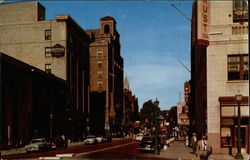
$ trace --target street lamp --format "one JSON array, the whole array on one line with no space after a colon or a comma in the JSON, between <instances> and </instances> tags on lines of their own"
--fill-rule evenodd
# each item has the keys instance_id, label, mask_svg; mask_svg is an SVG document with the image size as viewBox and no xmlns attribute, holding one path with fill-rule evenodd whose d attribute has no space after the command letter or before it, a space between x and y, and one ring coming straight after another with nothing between
<instances>
[{"instance_id":1,"label":"street lamp","mask_svg":"<svg viewBox=\"0 0 250 160\"><path fill-rule=\"evenodd\" d=\"M160 154L158 148L158 119L157 121L158 117L157 119L158 113L158 108L159 102L157 98L156 99L154 102L154 104L156 108L155 123L155 148L154 152L155 150L154 154L157 155L159 155Z\"/></svg>"},{"instance_id":2,"label":"street lamp","mask_svg":"<svg viewBox=\"0 0 250 160\"><path fill-rule=\"evenodd\" d=\"M243 157L241 153L241 111L240 104L242 99L242 95L238 94L240 95L235 95L235 99L237 103L238 107L238 119L237 117L238 123L238 127L237 134L238 132L237 141L237 153L235 157L237 159L243 159Z\"/></svg>"},{"instance_id":3,"label":"street lamp","mask_svg":"<svg viewBox=\"0 0 250 160\"><path fill-rule=\"evenodd\" d=\"M51 112L50 117L50 138L52 138L52 130L53 128L52 127L53 123L52 125L53 119L53 114Z\"/></svg>"},{"instance_id":4,"label":"street lamp","mask_svg":"<svg viewBox=\"0 0 250 160\"><path fill-rule=\"evenodd\" d=\"M86 118L86 124L87 124L86 128L87 132L87 136L89 136L90 127L89 126L89 118Z\"/></svg>"}]
</instances>

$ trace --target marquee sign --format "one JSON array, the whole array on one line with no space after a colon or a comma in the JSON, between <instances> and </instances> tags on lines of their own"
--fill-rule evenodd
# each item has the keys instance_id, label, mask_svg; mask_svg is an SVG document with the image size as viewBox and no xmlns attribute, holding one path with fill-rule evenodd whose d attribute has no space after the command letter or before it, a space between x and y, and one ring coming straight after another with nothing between
<instances>
[{"instance_id":1,"label":"marquee sign","mask_svg":"<svg viewBox=\"0 0 250 160\"><path fill-rule=\"evenodd\" d=\"M51 48L51 52L53 57L59 58L64 56L65 52L65 47L59 44L57 44Z\"/></svg>"},{"instance_id":2,"label":"marquee sign","mask_svg":"<svg viewBox=\"0 0 250 160\"><path fill-rule=\"evenodd\" d=\"M187 107L185 102L179 102L177 105L177 121L178 125L188 125L190 124L189 120L188 111L188 105Z\"/></svg>"}]
</instances>

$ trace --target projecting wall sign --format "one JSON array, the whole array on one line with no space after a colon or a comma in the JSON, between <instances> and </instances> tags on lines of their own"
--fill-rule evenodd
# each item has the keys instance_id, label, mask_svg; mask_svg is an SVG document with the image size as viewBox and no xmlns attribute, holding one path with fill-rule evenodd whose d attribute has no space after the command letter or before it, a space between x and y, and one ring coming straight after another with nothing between
<instances>
[{"instance_id":1,"label":"projecting wall sign","mask_svg":"<svg viewBox=\"0 0 250 160\"><path fill-rule=\"evenodd\" d=\"M65 52L65 47L59 44L57 44L51 48L52 56L55 57L59 58L64 56Z\"/></svg>"}]
</instances>

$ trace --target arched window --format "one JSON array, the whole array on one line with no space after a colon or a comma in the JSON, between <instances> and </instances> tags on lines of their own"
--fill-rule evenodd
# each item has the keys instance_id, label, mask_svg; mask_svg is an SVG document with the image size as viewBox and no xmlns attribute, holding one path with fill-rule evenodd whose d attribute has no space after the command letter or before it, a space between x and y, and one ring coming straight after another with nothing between
<instances>
[{"instance_id":1,"label":"arched window","mask_svg":"<svg viewBox=\"0 0 250 160\"><path fill-rule=\"evenodd\" d=\"M104 28L104 33L110 33L110 26L109 25L105 25Z\"/></svg>"}]
</instances>

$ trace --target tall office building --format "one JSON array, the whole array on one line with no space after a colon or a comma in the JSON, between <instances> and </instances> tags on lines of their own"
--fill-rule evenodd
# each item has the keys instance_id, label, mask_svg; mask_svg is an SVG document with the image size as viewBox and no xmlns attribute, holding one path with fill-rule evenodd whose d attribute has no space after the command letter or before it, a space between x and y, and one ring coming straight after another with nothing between
<instances>
[{"instance_id":1,"label":"tall office building","mask_svg":"<svg viewBox=\"0 0 250 160\"><path fill-rule=\"evenodd\" d=\"M107 16L100 19L100 28L87 31L92 41L90 45L90 100L91 98L90 107L90 112L92 116L91 124L92 128L92 132L101 133L105 130L110 131L114 134L118 134L121 133L123 110L123 59L120 53L120 36L116 29L116 22L114 18L109 16ZM97 118L102 121L98 123L95 123Z\"/></svg>"}]
</instances>

